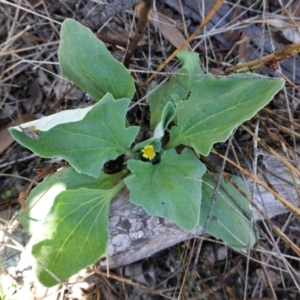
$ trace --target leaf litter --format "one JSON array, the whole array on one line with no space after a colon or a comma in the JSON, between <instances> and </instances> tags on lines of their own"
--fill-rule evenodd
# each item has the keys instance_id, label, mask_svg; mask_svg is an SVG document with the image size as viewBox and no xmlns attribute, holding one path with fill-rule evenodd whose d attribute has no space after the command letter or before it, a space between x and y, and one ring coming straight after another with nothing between
<instances>
[{"instance_id":1,"label":"leaf litter","mask_svg":"<svg viewBox=\"0 0 300 300\"><path fill-rule=\"evenodd\" d=\"M211 278L205 281L193 276L192 285L201 287L201 292L196 290L193 295L218 299L224 299L224 289L232 298L241 299L263 295L280 299L287 296L291 298L299 293L298 272L294 267L299 261L288 244L283 243L288 236L299 246L299 220L280 206L268 216L274 218L269 222L261 221L258 226L263 237L254 252L244 257L228 249L227 257L217 262L214 252L221 250L225 247L218 241L206 237L199 257L196 252L202 242L196 237L181 243L137 264L136 271L127 271L132 265L125 266L121 271L111 270L111 280L98 270L88 269L78 275L78 280L87 282L86 286L77 288L66 286L78 299L88 292L94 299L101 294L104 299L133 298L138 295L151 295L152 299L190 298L192 294L184 269L192 267L190 260L195 259L194 265L207 267L198 269L202 278ZM22 123L20 117L29 114L37 117L55 112L69 108L84 107L94 102L84 92L69 97L67 92L71 84L61 77L56 55L60 28L59 24L67 17L75 16L80 20L87 16L95 4L91 1L83 1L77 7L73 1L59 5L51 1L35 2L30 6L25 3L0 1L0 18L3 24L0 34L1 47L0 52L1 66L0 89L1 109L7 105L14 107L12 116L17 123ZM217 75L222 75L221 70L240 61L250 61L268 54L284 45L291 44L286 39L296 41L296 33L288 37L285 32L290 28L294 28L298 12L294 3L275 1L269 3L267 15L258 2L248 6L242 1L226 2L215 15L205 29L190 46L200 53L202 68L208 71L214 70ZM295 87L287 85L283 92L277 95L268 109L263 109L259 117L245 123L245 128L237 129L229 157L273 187L272 179L276 174L277 180L275 189L295 205L299 200L296 191L299 185L299 177L293 170L280 165L274 168L266 158L273 158L275 165L278 160L264 144L255 144L249 134L256 135L279 153L282 158L299 168L299 139L293 132L297 130L294 124L299 120L299 107L298 92ZM40 165L40 161L23 148L8 143L6 149L2 148L0 159L1 175L1 203L7 203L1 211L3 233L7 232L6 238L14 231L22 232L16 221L17 207L14 201L23 187L17 176L34 177L33 169ZM138 82L144 82L149 74L174 50L167 39L155 32L160 32L159 21L155 29L151 25L146 33L152 44L139 47L135 53L136 64L130 66ZM182 7L178 6L176 1L158 1L157 10L174 21L178 28L186 27L189 34L193 33L204 15L211 9L212 1L199 1L198 5L188 0L182 1ZM103 26L101 33L119 32L126 41L124 27L129 29L134 21L132 9L119 14ZM280 65L282 73L295 84L300 84L299 54L283 61ZM7 267L8 273L26 293L22 299L29 299L32 295L25 283L29 284L27 271ZM261 206L266 211L278 203L275 198L269 205L264 200L270 195L256 185L250 184L251 192L260 199ZM38 101L38 95L31 95L34 99L27 100L26 87L33 76L43 94L42 101ZM17 241L24 243L28 240L21 235L15 239L15 244L7 245L7 250L17 247L21 251L26 252ZM206 164L215 171L221 162L211 153ZM124 56L124 50L108 43L109 50L119 57ZM166 75L176 70L179 62L171 62L162 73ZM271 234L272 222L281 227L283 235ZM224 170L232 174L240 174L239 170L229 164ZM262 72L267 75L278 76L271 68L263 68ZM283 278L272 280L274 272L283 272ZM224 153L224 143L216 146L218 153ZM10 120L4 116L0 123L4 128ZM140 285L136 272L142 273L144 278ZM137 281L129 283L122 273ZM283 36L278 31L274 20L279 23ZM93 290L89 278L93 279L97 287ZM245 282L239 280L239 274L243 274ZM61 295L68 300L68 293ZM42 291L36 289L36 297ZM139 104L138 109L142 111L143 106ZM279 246L274 242L278 238Z\"/></svg>"}]
</instances>

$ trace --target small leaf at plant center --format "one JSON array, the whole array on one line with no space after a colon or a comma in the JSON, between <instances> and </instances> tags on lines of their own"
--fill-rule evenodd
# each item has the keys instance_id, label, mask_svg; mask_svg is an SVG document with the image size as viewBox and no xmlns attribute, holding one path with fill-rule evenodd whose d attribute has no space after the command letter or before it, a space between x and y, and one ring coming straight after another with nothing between
<instances>
[{"instance_id":1,"label":"small leaf at plant center","mask_svg":"<svg viewBox=\"0 0 300 300\"><path fill-rule=\"evenodd\" d=\"M168 82L163 84L150 93L148 98L150 109L151 115L150 126L154 130L161 121L162 112L164 108L168 102L174 103L176 101L173 99L180 100L185 99L188 95L191 89L193 81L198 79L201 74L203 73L200 66L199 56L198 53L186 51L182 51L178 53L177 57L183 62L183 66L175 72Z\"/></svg>"},{"instance_id":2,"label":"small leaf at plant center","mask_svg":"<svg viewBox=\"0 0 300 300\"><path fill-rule=\"evenodd\" d=\"M175 114L176 114L174 105L170 102L168 102L164 108L161 116L161 120L156 127L153 133L152 137L142 142L135 145L133 149L135 150L139 150L146 146L147 145L154 143L161 142L162 137L163 137L168 126L175 116Z\"/></svg>"}]
</instances>

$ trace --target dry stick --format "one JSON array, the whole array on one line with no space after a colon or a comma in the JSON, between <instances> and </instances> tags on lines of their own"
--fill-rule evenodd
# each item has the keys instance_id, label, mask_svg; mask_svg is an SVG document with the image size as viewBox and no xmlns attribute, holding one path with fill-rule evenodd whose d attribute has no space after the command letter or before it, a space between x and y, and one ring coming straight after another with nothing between
<instances>
[{"instance_id":1,"label":"dry stick","mask_svg":"<svg viewBox=\"0 0 300 300\"><path fill-rule=\"evenodd\" d=\"M243 124L240 126L252 136L256 139L257 139L260 144L272 154L277 158L285 165L291 170L297 174L300 178L300 171L284 158L281 156L274 150L269 146L262 140L254 134L244 125ZM300 210L298 210L297 214L300 216Z\"/></svg>"},{"instance_id":2,"label":"dry stick","mask_svg":"<svg viewBox=\"0 0 300 300\"><path fill-rule=\"evenodd\" d=\"M282 125L281 125L275 121L273 119L264 117L257 115L254 117L257 118L259 120L266 122L268 122L275 127L277 127L278 128L280 132L286 133L292 135L293 133L296 137L300 138L300 133L297 133L297 132L290 129Z\"/></svg>"},{"instance_id":3,"label":"dry stick","mask_svg":"<svg viewBox=\"0 0 300 300\"><path fill-rule=\"evenodd\" d=\"M272 299L276 300L278 299L274 290L273 284L272 283L268 272L266 267L266 263L264 259L264 256L261 252L260 254L260 259L262 263L261 264L261 265L265 278L267 281L269 288L271 291L273 297Z\"/></svg>"},{"instance_id":4,"label":"dry stick","mask_svg":"<svg viewBox=\"0 0 300 300\"><path fill-rule=\"evenodd\" d=\"M55 20L47 17L34 11L31 9L21 6L22 5L12 3L12 1L1 0L0 2L1 4L5 4L16 8L30 13L42 19L42 20L44 19L50 21L59 25L61 25L61 22Z\"/></svg>"},{"instance_id":5,"label":"dry stick","mask_svg":"<svg viewBox=\"0 0 300 300\"><path fill-rule=\"evenodd\" d=\"M293 214L299 214L298 209L293 206L271 188L264 182L255 176L247 170L243 168L228 158L219 153L212 149L212 153L218 156L223 159L227 160L230 164L237 168L246 176L250 178L257 183L273 194L274 196L284 204L285 203L290 207L288 207L293 213L295 209L298 211ZM245 194L241 191L240 191L247 200L263 217L271 227L274 232L279 235L286 244L300 257L300 248L289 239L280 229L280 228L275 225L271 222L266 214ZM226 179L238 189L238 188L234 182L234 181L229 178L226 178Z\"/></svg>"},{"instance_id":6,"label":"dry stick","mask_svg":"<svg viewBox=\"0 0 300 300\"><path fill-rule=\"evenodd\" d=\"M142 284L134 282L133 280L118 276L110 273L109 278L111 278L118 281L123 282L127 284L141 288L149 292L150 293L162 296L166 299L170 299L171 300L175 298L171 297L170 297L164 294L158 290L154 290ZM94 264L93 271L97 274L108 278L106 272L103 272L97 269Z\"/></svg>"},{"instance_id":7,"label":"dry stick","mask_svg":"<svg viewBox=\"0 0 300 300\"><path fill-rule=\"evenodd\" d=\"M6 40L1 50L1 53L5 52L15 41L25 33L31 29L32 29L32 26L31 25L27 25L24 30L23 30L20 32L16 34L12 37L10 39Z\"/></svg>"},{"instance_id":8,"label":"dry stick","mask_svg":"<svg viewBox=\"0 0 300 300\"><path fill-rule=\"evenodd\" d=\"M156 71L156 72L160 72L176 55L194 39L201 32L204 27L211 19L222 5L224 0L217 0L216 4L213 7L208 13L203 20L196 31L182 44L162 63L159 66ZM154 72L147 80L143 85L143 86L147 85L152 81L155 76Z\"/></svg>"},{"instance_id":9,"label":"dry stick","mask_svg":"<svg viewBox=\"0 0 300 300\"><path fill-rule=\"evenodd\" d=\"M244 191L240 189L240 187L233 180L230 175L224 174L224 178L234 186L243 196L251 205L253 207L257 210L264 219L271 227L277 234L280 238L281 238L292 248L293 248L298 255L300 254L300 250L297 246L290 244L292 243L282 231L276 226L271 222L269 218L262 209L260 209ZM242 171L246 171L240 165L236 164L236 165L239 169L244 175L248 175ZM217 166L214 166L217 172L218 172L222 169L221 168ZM257 178L256 176L249 172L251 178ZM225 157L220 154L216 152L215 154L219 156L220 157ZM268 236L264 235L265 239L266 239L271 243L269 240ZM232 162L230 159L226 159L231 163ZM280 258L285 262L283 257ZM249 215L250 218L252 216L250 215ZM246 212L245 214L248 216Z\"/></svg>"},{"instance_id":10,"label":"dry stick","mask_svg":"<svg viewBox=\"0 0 300 300\"><path fill-rule=\"evenodd\" d=\"M266 149L268 152L272 154L286 166L289 170L291 174L298 198L300 199L299 196L300 194L298 190L295 178L295 174L297 174L299 178L300 176L300 172L298 168L294 167L292 163L291 163L286 159L277 153L273 148L269 146L250 131L247 127L242 124L241 127L245 130L257 140L258 140L262 147ZM296 136L296 132L288 132L287 128L282 127L275 122L271 119L267 120L275 126L279 128L279 130L283 132L285 131L291 134L295 134ZM284 141L277 138L274 140L279 142L281 146L285 146ZM257 116L255 117L259 118L261 117ZM300 217L300 215L298 219L299 221Z\"/></svg>"},{"instance_id":11,"label":"dry stick","mask_svg":"<svg viewBox=\"0 0 300 300\"><path fill-rule=\"evenodd\" d=\"M280 71L278 69L274 68L274 71L278 74L287 82L294 88L295 88L298 93L300 92L300 88L295 84L285 75Z\"/></svg>"},{"instance_id":12,"label":"dry stick","mask_svg":"<svg viewBox=\"0 0 300 300\"><path fill-rule=\"evenodd\" d=\"M289 18L297 30L298 32L298 34L300 34L300 30L297 23L296 24L295 19L294 17L286 7L286 5L282 3L282 0L278 0L279 3L283 11Z\"/></svg>"},{"instance_id":13,"label":"dry stick","mask_svg":"<svg viewBox=\"0 0 300 300\"><path fill-rule=\"evenodd\" d=\"M220 274L220 272L214 269L213 265L206 257L203 262L204 262L205 267L212 273L210 274L214 275L217 279L218 280L217 285L219 282L223 286L225 290L231 297L231 299L235 300L239 300L239 299L235 294L234 292L225 280L224 276Z\"/></svg>"},{"instance_id":14,"label":"dry stick","mask_svg":"<svg viewBox=\"0 0 300 300\"><path fill-rule=\"evenodd\" d=\"M23 48L15 49L4 52L0 52L0 57L3 56L7 55L11 55L13 54L27 51L39 48L41 46L37 45L35 46L25 47Z\"/></svg>"},{"instance_id":15,"label":"dry stick","mask_svg":"<svg viewBox=\"0 0 300 300\"><path fill-rule=\"evenodd\" d=\"M291 177L292 177L293 186L295 189L298 197L298 201L300 201L300 189L299 191L297 180L295 175L293 171L289 169ZM282 148L283 153L285 154L288 160L290 160L290 156L287 145L286 144L284 140L279 140L279 142Z\"/></svg>"},{"instance_id":16,"label":"dry stick","mask_svg":"<svg viewBox=\"0 0 300 300\"><path fill-rule=\"evenodd\" d=\"M31 154L31 155L18 159L15 159L11 161L4 163L0 165L0 169L5 168L9 166L13 165L20 162L25 162L34 158L35 158L39 157L35 154ZM27 180L30 181L30 179Z\"/></svg>"},{"instance_id":17,"label":"dry stick","mask_svg":"<svg viewBox=\"0 0 300 300\"><path fill-rule=\"evenodd\" d=\"M274 51L274 52L270 54L255 60L235 66L230 67L225 70L224 73L226 75L236 72L238 73L242 73L258 69L265 67L273 67L279 62L280 62L286 58L298 54L300 51L300 43L296 43L288 46L282 49L278 49Z\"/></svg>"},{"instance_id":18,"label":"dry stick","mask_svg":"<svg viewBox=\"0 0 300 300\"><path fill-rule=\"evenodd\" d=\"M208 225L213 218L212 213L221 185L221 183L226 164L226 160L223 160L222 163L219 174L218 173L218 178L215 185L211 199L211 201L206 220L203 227L203 235L205 234L207 229ZM199 259L201 248L202 250L202 245L204 240L202 239L197 249L197 251L195 255L194 263L191 274L191 279L189 287L189 291L191 288L191 286L194 281L196 266L197 268L197 263ZM231 141L233 137L233 134L231 134L226 150L225 156L227 157L227 156L229 152ZM194 246L195 244L195 239L194 241ZM185 275L186 277L187 273L187 271Z\"/></svg>"},{"instance_id":19,"label":"dry stick","mask_svg":"<svg viewBox=\"0 0 300 300\"><path fill-rule=\"evenodd\" d=\"M299 128L300 130L300 124L281 115L271 110L266 107L264 107L263 110L277 118L281 120L289 123L295 127Z\"/></svg>"},{"instance_id":20,"label":"dry stick","mask_svg":"<svg viewBox=\"0 0 300 300\"><path fill-rule=\"evenodd\" d=\"M229 270L224 274L222 276L221 280L216 281L216 283L212 286L207 287L209 286L207 285L210 284L201 278L199 273L197 273L197 277L202 280L201 284L204 286L206 283L206 289L211 291L207 292L205 291L200 295L204 298L202 299L216 299L214 298L208 298L212 295L210 294L215 295L212 293L216 293L219 289L223 288L225 282L226 289L226 293L227 292L230 293L230 289L229 292L227 290L227 288L231 289L226 283L225 281L230 277L236 273L238 272L238 270L241 266L240 267L240 262L239 262L236 264ZM208 263L210 263L209 260Z\"/></svg>"},{"instance_id":21,"label":"dry stick","mask_svg":"<svg viewBox=\"0 0 300 300\"><path fill-rule=\"evenodd\" d=\"M142 38L146 29L151 11L153 4L153 0L141 0L140 5L140 14L137 26L137 30L129 45L124 61L124 65L129 68L130 59L136 48L138 44L138 43Z\"/></svg>"}]
</instances>

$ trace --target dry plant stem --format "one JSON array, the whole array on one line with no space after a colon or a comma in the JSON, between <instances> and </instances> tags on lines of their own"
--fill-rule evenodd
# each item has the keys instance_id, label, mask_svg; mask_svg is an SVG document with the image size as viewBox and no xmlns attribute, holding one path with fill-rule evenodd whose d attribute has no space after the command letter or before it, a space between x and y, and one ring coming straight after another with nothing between
<instances>
[{"instance_id":1,"label":"dry plant stem","mask_svg":"<svg viewBox=\"0 0 300 300\"><path fill-rule=\"evenodd\" d=\"M117 276L110 273L109 276L109 278L115 279L115 280L123 282L133 286L136 286L142 288L151 293L154 294L162 296L166 299L170 299L170 300L174 299L173 297L169 297L165 295L157 290L154 290L146 286L135 282L129 279L127 279L123 277ZM94 266L93 271L97 274L106 277L108 277L106 272L103 272L99 270Z\"/></svg>"},{"instance_id":2,"label":"dry plant stem","mask_svg":"<svg viewBox=\"0 0 300 300\"><path fill-rule=\"evenodd\" d=\"M24 35L24 33L32 29L32 26L28 25L27 25L25 29L14 35L11 39L7 40L6 41L4 44L3 48L1 49L1 53L5 53L6 50L20 37Z\"/></svg>"},{"instance_id":3,"label":"dry plant stem","mask_svg":"<svg viewBox=\"0 0 300 300\"><path fill-rule=\"evenodd\" d=\"M29 126L28 128L24 128L19 125L5 110L6 109L1 108L3 107L1 105L0 107L3 112L12 122L16 124L16 126L18 126L23 133L24 131L24 134L31 138L33 137L29 135L31 134L28 131Z\"/></svg>"},{"instance_id":4,"label":"dry plant stem","mask_svg":"<svg viewBox=\"0 0 300 300\"><path fill-rule=\"evenodd\" d=\"M202 286L204 287L202 292L201 295L204 299L214 299L216 298L211 298L209 297L213 297L214 293L223 288L223 286L226 286L226 289L232 289L226 284L226 280L233 275L239 271L237 269L241 267L241 265L240 267L241 262L239 262L223 275L222 273L222 278L218 279L218 280L213 286L209 286L206 281L201 276L197 271L197 277L201 283ZM231 291L229 290L230 291L225 290L231 295ZM217 272L213 269L212 273L213 273ZM209 261L206 262L211 265ZM205 265L207 265L205 261L204 260ZM231 298L234 299L238 299L236 298ZM219 277L221 276L217 276L215 277Z\"/></svg>"},{"instance_id":5,"label":"dry plant stem","mask_svg":"<svg viewBox=\"0 0 300 300\"><path fill-rule=\"evenodd\" d=\"M153 0L141 0L140 4L139 5L140 12L139 13L139 18L137 26L137 30L129 45L124 61L124 65L129 68L130 59L132 56L138 44L138 43L142 38L146 29L153 4Z\"/></svg>"},{"instance_id":6,"label":"dry plant stem","mask_svg":"<svg viewBox=\"0 0 300 300\"><path fill-rule=\"evenodd\" d=\"M289 78L277 69L275 69L275 72L278 74L287 82L294 88L296 89L298 93L300 92L300 88L293 83Z\"/></svg>"},{"instance_id":7,"label":"dry plant stem","mask_svg":"<svg viewBox=\"0 0 300 300\"><path fill-rule=\"evenodd\" d=\"M251 178L270 192L284 205L295 215L298 220L300 220L300 209L295 206L289 202L274 190L267 185L267 184L256 177L252 175L251 173L247 171L248 172L247 176L251 175ZM291 170L294 172L299 176L300 172L290 163L285 159L281 157L278 153L257 137L249 130L245 126L241 125L243 129L244 129L258 140L258 141L263 147L277 158Z\"/></svg>"},{"instance_id":8,"label":"dry plant stem","mask_svg":"<svg viewBox=\"0 0 300 300\"><path fill-rule=\"evenodd\" d=\"M288 16L290 20L297 29L297 30L300 35L300 31L299 26L295 21L295 18L286 7L286 5L282 3L282 0L278 0L279 3L284 13Z\"/></svg>"},{"instance_id":9,"label":"dry plant stem","mask_svg":"<svg viewBox=\"0 0 300 300\"><path fill-rule=\"evenodd\" d=\"M0 52L0 57L2 56L15 54L18 53L27 51L32 50L34 50L40 47L38 46L32 46L28 47L25 47L23 48L10 50L5 52L4 50L4 52Z\"/></svg>"},{"instance_id":10,"label":"dry plant stem","mask_svg":"<svg viewBox=\"0 0 300 300\"><path fill-rule=\"evenodd\" d=\"M273 149L269 146L263 141L258 137L251 132L246 126L242 125L240 126L255 138L258 140L259 144L261 144L266 150L272 154L282 162L287 167L295 173L300 177L300 171L296 168L293 165L280 155ZM300 211L299 209L297 214L300 216Z\"/></svg>"},{"instance_id":11,"label":"dry plant stem","mask_svg":"<svg viewBox=\"0 0 300 300\"><path fill-rule=\"evenodd\" d=\"M266 107L263 110L269 114L273 115L274 117L279 119L288 123L296 128L300 129L300 124L281 115L271 110Z\"/></svg>"},{"instance_id":12,"label":"dry plant stem","mask_svg":"<svg viewBox=\"0 0 300 300\"><path fill-rule=\"evenodd\" d=\"M198 280L201 285L201 295L203 298L204 299L210 299L207 297L211 297L209 296L214 295L215 292L221 288L222 288L221 283L216 284L213 286L211 286L207 284L205 279L197 272L196 275Z\"/></svg>"},{"instance_id":13,"label":"dry plant stem","mask_svg":"<svg viewBox=\"0 0 300 300\"><path fill-rule=\"evenodd\" d=\"M239 299L235 294L231 288L226 282L224 277L225 277L223 273L222 275L216 270L215 269L212 264L208 259L204 259L204 264L211 273L212 274L218 279L218 283L221 283L221 286L224 287L225 287L226 292L230 295L231 299L235 300L239 300Z\"/></svg>"},{"instance_id":14,"label":"dry plant stem","mask_svg":"<svg viewBox=\"0 0 300 300\"><path fill-rule=\"evenodd\" d=\"M228 158L219 153L212 149L212 153L216 155L225 160L238 169L246 176L247 176L270 192L293 213L297 218L299 215L299 209L291 204L280 195L271 188L264 182L255 176L247 170L243 168ZM300 257L300 248L295 244L275 225L271 222L266 214L246 195L242 192L230 178L231 177L226 177L226 179L238 189L252 206L259 212L271 227L274 232L279 235L286 244Z\"/></svg>"},{"instance_id":15,"label":"dry plant stem","mask_svg":"<svg viewBox=\"0 0 300 300\"><path fill-rule=\"evenodd\" d=\"M11 1L1 0L0 3L3 4L5 4L14 7L23 11L25 11L38 17L42 19L40 20L47 20L51 22L55 23L59 25L61 25L61 22L57 21L52 18L48 19L50 18L46 16L38 13L32 10L18 4L11 3L13 2ZM22 2L21 0L20 3ZM24 0L23 2L25 2Z\"/></svg>"},{"instance_id":16,"label":"dry plant stem","mask_svg":"<svg viewBox=\"0 0 300 300\"><path fill-rule=\"evenodd\" d=\"M279 236L280 236L285 243L300 257L300 248L288 237L282 232L280 228L275 225L272 224L271 227L274 232Z\"/></svg>"},{"instance_id":17,"label":"dry plant stem","mask_svg":"<svg viewBox=\"0 0 300 300\"><path fill-rule=\"evenodd\" d=\"M32 154L28 156L20 159L16 159L14 160L0 165L0 169L3 168L13 165L20 162L24 162L32 159L37 157L37 155L36 154Z\"/></svg>"},{"instance_id":18,"label":"dry plant stem","mask_svg":"<svg viewBox=\"0 0 300 300\"><path fill-rule=\"evenodd\" d=\"M85 18L81 23L89 28L94 31L98 29L101 25L111 17L135 5L140 1L138 0L122 0L120 1L115 1L112 3L108 4L104 4L95 8L91 15Z\"/></svg>"},{"instance_id":19,"label":"dry plant stem","mask_svg":"<svg viewBox=\"0 0 300 300\"><path fill-rule=\"evenodd\" d=\"M213 216L212 215L212 211L216 201L219 191L221 185L221 181L223 177L224 170L226 165L226 161L224 160L223 159L222 164L222 165L219 172L218 177L215 188L214 189L213 194L211 198L211 203L209 208L207 217L203 227L203 236L206 232L207 227ZM194 279L196 269L200 254L200 252L202 248L203 240L201 240L199 245L197 248L197 250L194 261L191 278L192 278L191 283L189 286L189 291L191 288L191 286L194 281L193 279ZM230 147L233 136L233 134L231 134L226 150L225 156L227 157L229 152ZM195 246L195 241L194 244Z\"/></svg>"},{"instance_id":20,"label":"dry plant stem","mask_svg":"<svg viewBox=\"0 0 300 300\"><path fill-rule=\"evenodd\" d=\"M291 177L292 177L293 185L293 186L295 189L298 196L298 200L300 203L300 189L299 191L297 180L295 175L293 171L289 169ZM281 145L282 149L286 156L289 161L291 159L290 156L288 149L286 146L285 141L279 141L280 145Z\"/></svg>"},{"instance_id":21,"label":"dry plant stem","mask_svg":"<svg viewBox=\"0 0 300 300\"><path fill-rule=\"evenodd\" d=\"M269 288L271 291L273 298L271 299L277 300L277 297L272 284L269 274L266 268L266 263L264 259L264 256L261 252L260 255L260 259L262 263L261 262L261 266L263 270L264 275L268 283Z\"/></svg>"},{"instance_id":22,"label":"dry plant stem","mask_svg":"<svg viewBox=\"0 0 300 300\"><path fill-rule=\"evenodd\" d=\"M193 40L196 36L200 34L204 27L211 19L222 5L224 0L217 0L216 4L214 6L208 13L203 20L196 31L182 44L179 47L179 48L174 51L164 62L160 64L156 71L156 72L160 72L177 54ZM155 77L155 73L153 73L147 80L143 85L143 86L147 86L154 78Z\"/></svg>"},{"instance_id":23,"label":"dry plant stem","mask_svg":"<svg viewBox=\"0 0 300 300\"><path fill-rule=\"evenodd\" d=\"M255 60L235 66L230 67L225 70L223 74L227 75L231 73L242 73L246 72L251 71L265 67L273 67L279 62L280 62L286 58L298 54L300 51L300 43L296 43L288 46L282 49L275 50L274 52L270 54Z\"/></svg>"},{"instance_id":24,"label":"dry plant stem","mask_svg":"<svg viewBox=\"0 0 300 300\"><path fill-rule=\"evenodd\" d=\"M277 122L270 118L262 117L258 115L256 115L255 118L261 121L270 123L271 124L275 127L279 129L280 131L291 135L295 135L296 137L300 138L300 133L298 133L288 128L277 123Z\"/></svg>"}]
</instances>

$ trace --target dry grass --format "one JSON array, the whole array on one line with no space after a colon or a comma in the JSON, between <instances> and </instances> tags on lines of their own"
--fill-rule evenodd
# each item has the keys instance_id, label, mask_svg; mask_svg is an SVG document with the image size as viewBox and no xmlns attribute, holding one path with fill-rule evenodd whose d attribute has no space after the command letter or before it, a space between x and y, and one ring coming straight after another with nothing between
<instances>
[{"instance_id":1,"label":"dry grass","mask_svg":"<svg viewBox=\"0 0 300 300\"><path fill-rule=\"evenodd\" d=\"M245 256L236 253L209 237L196 237L134 265L112 270L109 278L98 270L89 269L80 274L78 286L65 286L55 294L58 299L101 299L133 299L297 299L300 292L299 250L299 152L299 89L288 83L270 105L251 121L243 125L235 134L225 171L241 174L245 178L250 177L261 185L277 198L276 203L287 201L292 205L287 209L283 209L286 205L278 205L277 216L270 219L265 213L257 225L262 235L256 247ZM6 134L6 128L41 115L48 115L67 108L81 107L92 103L91 99L61 76L57 58L60 24L67 17L83 20L94 7L94 1L56 1L48 0L34 1L0 1L0 97L2 112L0 110L1 139L0 168L1 223L3 234L3 244L18 225L15 214L18 209L17 196L27 183L22 178L33 178L33 168L41 165L41 159L12 142ZM200 53L203 70L222 76L221 71L238 61L248 61L268 54L279 45L289 44L278 25L294 30L300 16L296 2L292 8L278 1L249 1L227 1L229 8L218 11L220 18L214 26L208 25L190 45L193 50ZM131 65L131 70L137 83L140 87L151 74L155 74L158 67L175 49L162 34L159 24L154 25L150 25ZM128 10L104 24L100 32L121 43L127 40L128 34L135 26L133 10ZM158 10L177 24L185 38L200 25L189 15L177 12L160 1L156 3ZM299 56L285 60L278 69L295 84L300 84ZM208 167L215 170L221 165L219 158L223 155L226 147L219 144L214 155L206 160ZM122 60L126 49L122 46L108 45L114 55ZM198 17L208 10L209 1L198 1ZM160 73L166 75L172 73L178 64L173 61ZM267 197L256 185L252 185L253 198ZM12 245L7 245L7 249L15 248L20 251L28 251L16 239ZM30 299L39 294L38 284L34 282L35 290L28 291L25 299ZM262 69L263 74L276 77L275 72L269 69ZM266 166L272 157L277 165L272 170ZM145 87L139 96L138 103L142 103L147 91ZM270 176L278 176L278 185L270 183ZM16 281L21 284L26 278L26 271ZM152 24L158 19L154 15Z\"/></svg>"}]
</instances>

